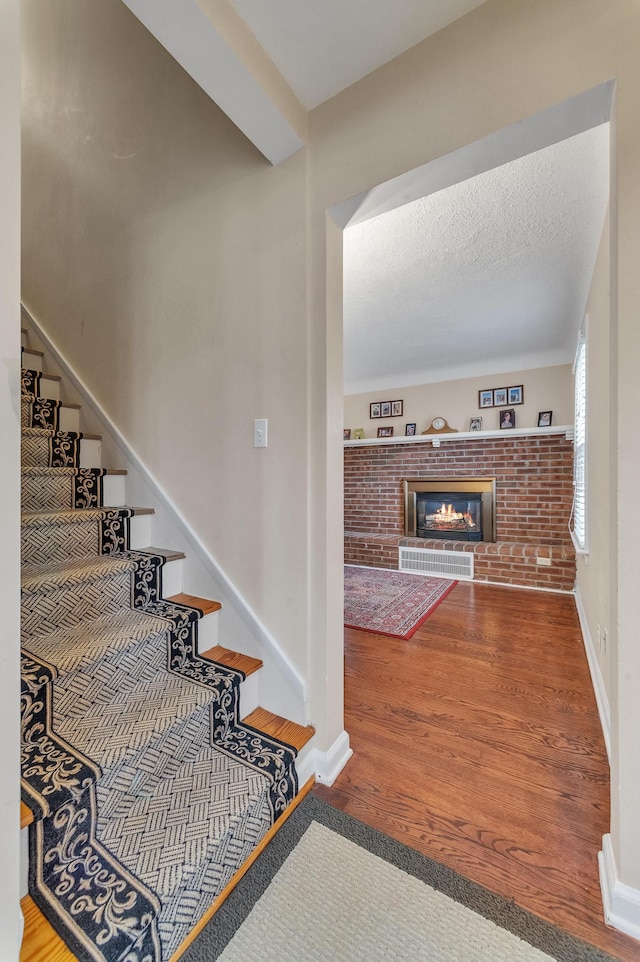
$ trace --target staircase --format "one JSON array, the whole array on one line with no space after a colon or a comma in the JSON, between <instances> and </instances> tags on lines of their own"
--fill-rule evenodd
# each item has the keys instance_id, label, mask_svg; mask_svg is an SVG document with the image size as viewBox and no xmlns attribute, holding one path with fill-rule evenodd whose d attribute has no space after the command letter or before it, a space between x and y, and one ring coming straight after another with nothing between
<instances>
[{"instance_id":1,"label":"staircase","mask_svg":"<svg viewBox=\"0 0 640 962\"><path fill-rule=\"evenodd\" d=\"M29 896L77 958L113 962L159 962L177 958L190 933L297 794L296 755L315 733L257 707L259 660L217 644L218 603L185 594L181 582L182 553L150 547L153 510L125 506L125 472L100 467L100 437L80 434L80 406L61 402L61 378L43 372L43 353L23 346L22 409L22 799L28 809Z\"/></svg>"}]
</instances>

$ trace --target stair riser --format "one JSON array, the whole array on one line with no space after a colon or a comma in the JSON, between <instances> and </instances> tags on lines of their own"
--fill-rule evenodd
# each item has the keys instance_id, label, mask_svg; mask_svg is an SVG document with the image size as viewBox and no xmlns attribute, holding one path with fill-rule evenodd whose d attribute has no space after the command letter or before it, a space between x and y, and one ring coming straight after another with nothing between
<instances>
[{"instance_id":1,"label":"stair riser","mask_svg":"<svg viewBox=\"0 0 640 962\"><path fill-rule=\"evenodd\" d=\"M163 597L168 598L183 591L184 573L184 559L176 559L165 565L163 569Z\"/></svg>"},{"instance_id":2,"label":"stair riser","mask_svg":"<svg viewBox=\"0 0 640 962\"><path fill-rule=\"evenodd\" d=\"M60 401L60 381L50 378L45 375L44 374L39 383L38 396L47 399Z\"/></svg>"},{"instance_id":3,"label":"stair riser","mask_svg":"<svg viewBox=\"0 0 640 962\"><path fill-rule=\"evenodd\" d=\"M66 450L64 445L58 444L54 445L51 438L44 436L38 437L29 437L23 440L21 451L21 463L23 468L32 467L66 467L97 468L101 467L101 440L80 438L78 442L78 455L74 457L74 445L69 445Z\"/></svg>"},{"instance_id":4,"label":"stair riser","mask_svg":"<svg viewBox=\"0 0 640 962\"><path fill-rule=\"evenodd\" d=\"M102 466L102 460L101 441L97 439L83 438L80 441L80 445L79 468L98 468Z\"/></svg>"},{"instance_id":5,"label":"stair riser","mask_svg":"<svg viewBox=\"0 0 640 962\"><path fill-rule=\"evenodd\" d=\"M84 621L131 606L131 573L123 573L113 577L85 582L68 588L60 587L49 591L23 594L21 605L23 639L28 648L28 638L35 633L43 633L74 626Z\"/></svg>"},{"instance_id":6,"label":"stair riser","mask_svg":"<svg viewBox=\"0 0 640 962\"><path fill-rule=\"evenodd\" d=\"M104 482L108 477L101 478L94 475L78 476L71 473L65 473L62 469L53 474L36 473L32 474L23 473L21 481L21 506L23 512L60 511L88 507L102 507L101 487L104 491ZM113 491L113 487L109 485L109 492L120 494L120 491ZM114 476L119 482L124 480L122 476ZM116 489L121 486L116 483ZM118 503L122 505L124 499Z\"/></svg>"},{"instance_id":7,"label":"stair riser","mask_svg":"<svg viewBox=\"0 0 640 962\"><path fill-rule=\"evenodd\" d=\"M27 398L23 396L22 400L21 427L51 428L63 432L80 433L80 412L78 408L62 405L49 416L39 415L31 410L31 406Z\"/></svg>"},{"instance_id":8,"label":"stair riser","mask_svg":"<svg viewBox=\"0 0 640 962\"><path fill-rule=\"evenodd\" d=\"M255 710L260 705L259 678L260 672L258 671L247 676L240 686L240 696L239 715L242 719Z\"/></svg>"},{"instance_id":9,"label":"stair riser","mask_svg":"<svg viewBox=\"0 0 640 962\"><path fill-rule=\"evenodd\" d=\"M28 565L55 564L99 554L101 547L101 531L102 523L97 519L91 519L84 522L64 522L39 526L23 525L21 535L21 561L23 566ZM120 550L140 548L149 543L148 539L149 521L151 516L146 515L134 516L129 519L131 544L124 543L120 545ZM112 544L110 539L108 543L111 548ZM125 524L122 529L126 531Z\"/></svg>"},{"instance_id":10,"label":"stair riser","mask_svg":"<svg viewBox=\"0 0 640 962\"><path fill-rule=\"evenodd\" d=\"M37 353L33 353L26 347L22 352L22 367L32 370L42 372L43 368L43 359L41 355Z\"/></svg>"},{"instance_id":11,"label":"stair riser","mask_svg":"<svg viewBox=\"0 0 640 962\"><path fill-rule=\"evenodd\" d=\"M60 409L59 420L59 430L78 433L80 432L80 413L79 409L62 406Z\"/></svg>"}]
</instances>

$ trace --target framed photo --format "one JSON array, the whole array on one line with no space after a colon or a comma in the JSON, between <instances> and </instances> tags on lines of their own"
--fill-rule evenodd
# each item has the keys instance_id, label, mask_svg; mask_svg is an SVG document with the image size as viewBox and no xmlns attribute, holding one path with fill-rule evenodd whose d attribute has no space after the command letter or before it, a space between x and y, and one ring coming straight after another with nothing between
<instances>
[{"instance_id":1,"label":"framed photo","mask_svg":"<svg viewBox=\"0 0 640 962\"><path fill-rule=\"evenodd\" d=\"M394 430L393 426L386 427L379 427L377 431L377 435L380 439L380 437L392 437Z\"/></svg>"},{"instance_id":2,"label":"framed photo","mask_svg":"<svg viewBox=\"0 0 640 962\"><path fill-rule=\"evenodd\" d=\"M479 402L478 406L481 408L486 408L494 406L493 395L493 390L483 390L479 392Z\"/></svg>"},{"instance_id":3,"label":"framed photo","mask_svg":"<svg viewBox=\"0 0 640 962\"><path fill-rule=\"evenodd\" d=\"M389 402L380 402L380 416L384 418L385 417L391 417L391 406L392 402L388 401Z\"/></svg>"},{"instance_id":4,"label":"framed photo","mask_svg":"<svg viewBox=\"0 0 640 962\"><path fill-rule=\"evenodd\" d=\"M356 428L353 432L353 440L364 440L365 436L363 428Z\"/></svg>"},{"instance_id":5,"label":"framed photo","mask_svg":"<svg viewBox=\"0 0 640 962\"><path fill-rule=\"evenodd\" d=\"M515 428L515 410L511 408L504 409L499 412L500 424L500 429L506 429Z\"/></svg>"},{"instance_id":6,"label":"framed photo","mask_svg":"<svg viewBox=\"0 0 640 962\"><path fill-rule=\"evenodd\" d=\"M513 405L523 404L523 385L519 385L517 386L512 386L507 388L507 399L506 403Z\"/></svg>"},{"instance_id":7,"label":"framed photo","mask_svg":"<svg viewBox=\"0 0 640 962\"><path fill-rule=\"evenodd\" d=\"M538 413L538 427L547 427L551 426L552 422L552 411L544 411Z\"/></svg>"},{"instance_id":8,"label":"framed photo","mask_svg":"<svg viewBox=\"0 0 640 962\"><path fill-rule=\"evenodd\" d=\"M379 402L374 402L370 404L370 419L379 418L381 417L380 408L381 407Z\"/></svg>"},{"instance_id":9,"label":"framed photo","mask_svg":"<svg viewBox=\"0 0 640 962\"><path fill-rule=\"evenodd\" d=\"M483 417L470 417L469 431L481 431L482 427Z\"/></svg>"},{"instance_id":10,"label":"framed photo","mask_svg":"<svg viewBox=\"0 0 640 962\"><path fill-rule=\"evenodd\" d=\"M493 394L493 402L494 406L504 406L507 402L507 388L501 388L499 389L494 389Z\"/></svg>"},{"instance_id":11,"label":"framed photo","mask_svg":"<svg viewBox=\"0 0 640 962\"><path fill-rule=\"evenodd\" d=\"M350 440L351 438L351 429L345 428L343 430L343 440Z\"/></svg>"},{"instance_id":12,"label":"framed photo","mask_svg":"<svg viewBox=\"0 0 640 962\"><path fill-rule=\"evenodd\" d=\"M395 400L391 402L391 416L403 416L403 400Z\"/></svg>"},{"instance_id":13,"label":"framed photo","mask_svg":"<svg viewBox=\"0 0 640 962\"><path fill-rule=\"evenodd\" d=\"M416 423L407 423L405 426L405 436L416 436L416 427L417 427Z\"/></svg>"}]
</instances>

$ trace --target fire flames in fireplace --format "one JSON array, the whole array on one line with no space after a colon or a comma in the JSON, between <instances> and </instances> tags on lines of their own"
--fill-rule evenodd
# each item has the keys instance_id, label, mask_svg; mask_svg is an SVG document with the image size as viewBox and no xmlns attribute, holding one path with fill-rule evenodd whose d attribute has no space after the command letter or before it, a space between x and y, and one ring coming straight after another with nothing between
<instances>
[{"instance_id":1,"label":"fire flames in fireplace","mask_svg":"<svg viewBox=\"0 0 640 962\"><path fill-rule=\"evenodd\" d=\"M473 492L461 492L454 495L448 492L421 492L416 495L416 533L418 537L476 541L482 539L482 525L481 494Z\"/></svg>"},{"instance_id":2,"label":"fire flames in fireplace","mask_svg":"<svg viewBox=\"0 0 640 962\"><path fill-rule=\"evenodd\" d=\"M441 530L463 531L476 529L477 526L472 517L468 512L460 512L455 510L452 503L447 504L443 503L441 507L434 513L425 516L424 520L425 526L437 528Z\"/></svg>"}]
</instances>

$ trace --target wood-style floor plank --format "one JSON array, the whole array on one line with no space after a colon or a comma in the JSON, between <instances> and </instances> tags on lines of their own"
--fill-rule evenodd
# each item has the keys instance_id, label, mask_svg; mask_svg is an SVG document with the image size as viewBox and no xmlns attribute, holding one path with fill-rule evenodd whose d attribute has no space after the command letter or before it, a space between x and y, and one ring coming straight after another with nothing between
<instances>
[{"instance_id":1,"label":"wood-style floor plank","mask_svg":"<svg viewBox=\"0 0 640 962\"><path fill-rule=\"evenodd\" d=\"M461 582L409 641L345 629L345 724L355 754L332 787L316 785L314 791L333 805L524 907L535 914L627 962L640 962L640 944L607 927L603 919L596 856L609 826L609 770L573 597Z\"/></svg>"}]
</instances>

